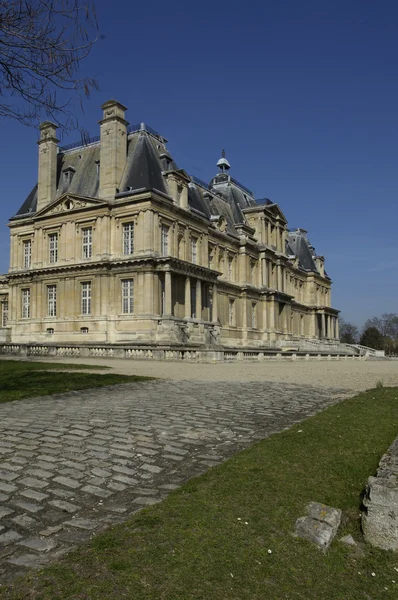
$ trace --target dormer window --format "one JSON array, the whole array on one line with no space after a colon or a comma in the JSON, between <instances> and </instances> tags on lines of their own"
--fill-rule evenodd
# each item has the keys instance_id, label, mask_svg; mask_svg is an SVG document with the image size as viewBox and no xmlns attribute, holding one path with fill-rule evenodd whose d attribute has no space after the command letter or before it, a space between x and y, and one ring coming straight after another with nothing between
<instances>
[{"instance_id":1,"label":"dormer window","mask_svg":"<svg viewBox=\"0 0 398 600\"><path fill-rule=\"evenodd\" d=\"M65 169L64 169L62 173L63 173L63 183L65 187L70 185L71 182L75 173L75 169L73 167L69 167Z\"/></svg>"}]
</instances>

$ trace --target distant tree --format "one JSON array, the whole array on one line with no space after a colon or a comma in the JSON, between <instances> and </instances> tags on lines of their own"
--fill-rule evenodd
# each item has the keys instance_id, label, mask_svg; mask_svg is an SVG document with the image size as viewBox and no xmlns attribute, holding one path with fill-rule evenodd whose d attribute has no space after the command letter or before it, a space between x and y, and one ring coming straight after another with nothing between
<instances>
[{"instance_id":1,"label":"distant tree","mask_svg":"<svg viewBox=\"0 0 398 600\"><path fill-rule=\"evenodd\" d=\"M385 339L384 337L385 343L384 348L386 352L386 354L398 354L398 340L392 340L391 338L387 337Z\"/></svg>"},{"instance_id":2,"label":"distant tree","mask_svg":"<svg viewBox=\"0 0 398 600\"><path fill-rule=\"evenodd\" d=\"M90 90L98 86L93 78L78 78L78 70L81 62L89 53L96 38L97 28L94 4L94 0L0 0L0 117L13 118L27 125L35 125L44 116L63 126L71 125L72 114L69 108L71 97L76 93L82 98L89 95Z\"/></svg>"},{"instance_id":3,"label":"distant tree","mask_svg":"<svg viewBox=\"0 0 398 600\"><path fill-rule=\"evenodd\" d=\"M365 322L364 329L367 329L371 327L375 327L384 337L388 337L392 340L398 340L398 314L394 313L385 313L378 317L374 317L369 319Z\"/></svg>"},{"instance_id":4,"label":"distant tree","mask_svg":"<svg viewBox=\"0 0 398 600\"><path fill-rule=\"evenodd\" d=\"M369 327L363 330L360 340L360 344L378 350L384 349L385 345L385 338L376 327Z\"/></svg>"},{"instance_id":5,"label":"distant tree","mask_svg":"<svg viewBox=\"0 0 398 600\"><path fill-rule=\"evenodd\" d=\"M342 343L353 344L357 343L359 336L359 332L357 326L351 323L346 321L340 316L339 321L340 340Z\"/></svg>"}]
</instances>

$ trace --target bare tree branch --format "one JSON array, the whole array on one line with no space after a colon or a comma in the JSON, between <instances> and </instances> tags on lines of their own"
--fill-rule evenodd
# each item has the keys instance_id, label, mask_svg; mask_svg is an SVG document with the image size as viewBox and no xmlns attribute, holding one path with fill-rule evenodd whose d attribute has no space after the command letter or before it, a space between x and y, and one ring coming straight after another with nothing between
<instances>
[{"instance_id":1,"label":"bare tree branch","mask_svg":"<svg viewBox=\"0 0 398 600\"><path fill-rule=\"evenodd\" d=\"M90 94L91 89L99 89L95 78L78 78L78 71L81 61L88 55L97 36L97 25L94 0L0 0L0 117L13 118L27 125L36 126L43 116L54 121L64 129L75 127L76 123L70 108L70 101L76 93L81 100Z\"/></svg>"}]
</instances>

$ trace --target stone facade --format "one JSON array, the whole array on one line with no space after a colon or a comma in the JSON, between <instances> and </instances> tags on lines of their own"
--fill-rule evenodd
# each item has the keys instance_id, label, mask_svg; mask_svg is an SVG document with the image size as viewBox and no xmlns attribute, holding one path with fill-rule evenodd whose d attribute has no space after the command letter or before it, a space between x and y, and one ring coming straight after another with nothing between
<instances>
[{"instance_id":1,"label":"stone facade","mask_svg":"<svg viewBox=\"0 0 398 600\"><path fill-rule=\"evenodd\" d=\"M190 176L176 165L166 146L167 140L144 124L129 127L125 117L126 108L115 100L104 103L99 137L63 148L58 145L55 125L46 121L40 127L38 183L9 224L11 236L10 267L8 274L0 279L0 300L2 308L2 335L16 343L150 344L207 348L317 348L324 342L338 342L338 311L331 307L331 281L325 271L323 257L316 255L304 230L288 231L285 217L278 205L267 199L256 200L251 192L229 175L230 165L224 156L218 163L220 171L208 185Z\"/></svg>"}]
</instances>

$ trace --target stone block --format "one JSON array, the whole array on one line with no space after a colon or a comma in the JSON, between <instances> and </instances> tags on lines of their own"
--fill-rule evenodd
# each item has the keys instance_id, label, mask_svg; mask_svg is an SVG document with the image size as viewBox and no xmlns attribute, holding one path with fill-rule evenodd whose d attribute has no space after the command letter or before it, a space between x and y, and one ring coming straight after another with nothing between
<instances>
[{"instance_id":1,"label":"stone block","mask_svg":"<svg viewBox=\"0 0 398 600\"><path fill-rule=\"evenodd\" d=\"M326 523L317 520L310 517L300 517L296 522L295 535L316 544L319 548L325 551L328 549L333 540L334 536L332 527Z\"/></svg>"},{"instance_id":2,"label":"stone block","mask_svg":"<svg viewBox=\"0 0 398 600\"><path fill-rule=\"evenodd\" d=\"M338 530L341 520L341 510L320 503L310 502L306 508L308 516L298 518L296 522L295 535L316 544L325 553L330 546Z\"/></svg>"},{"instance_id":3,"label":"stone block","mask_svg":"<svg viewBox=\"0 0 398 600\"><path fill-rule=\"evenodd\" d=\"M329 525L332 529L335 535L340 525L342 513L340 509L333 508L320 503L310 502L307 506L307 512L308 516L312 518L325 523Z\"/></svg>"},{"instance_id":4,"label":"stone block","mask_svg":"<svg viewBox=\"0 0 398 600\"><path fill-rule=\"evenodd\" d=\"M34 550L41 552L46 552L53 549L57 546L56 542L50 539L45 539L38 537L34 537L36 538L31 538L17 543L20 545L28 548Z\"/></svg>"}]
</instances>

